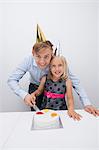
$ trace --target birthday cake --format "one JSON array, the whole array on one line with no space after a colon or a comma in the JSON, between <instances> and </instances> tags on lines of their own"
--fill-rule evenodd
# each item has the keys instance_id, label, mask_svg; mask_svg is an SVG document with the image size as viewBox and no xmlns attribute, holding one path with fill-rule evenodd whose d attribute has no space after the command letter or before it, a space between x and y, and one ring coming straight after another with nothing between
<instances>
[{"instance_id":1,"label":"birthday cake","mask_svg":"<svg viewBox=\"0 0 99 150\"><path fill-rule=\"evenodd\" d=\"M39 111L34 114L34 120L33 118L34 124L34 129L46 129L59 128L60 127L59 116L57 112L53 110L48 109L44 109L40 111Z\"/></svg>"}]
</instances>

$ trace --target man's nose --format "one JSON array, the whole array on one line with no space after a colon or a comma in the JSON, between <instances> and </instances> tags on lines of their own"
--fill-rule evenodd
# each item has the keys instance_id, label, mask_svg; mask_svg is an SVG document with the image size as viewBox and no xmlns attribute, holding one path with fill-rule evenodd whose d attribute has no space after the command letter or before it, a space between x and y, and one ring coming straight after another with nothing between
<instances>
[{"instance_id":1,"label":"man's nose","mask_svg":"<svg viewBox=\"0 0 99 150\"><path fill-rule=\"evenodd\" d=\"M40 58L40 62L43 63L45 62L44 58Z\"/></svg>"}]
</instances>

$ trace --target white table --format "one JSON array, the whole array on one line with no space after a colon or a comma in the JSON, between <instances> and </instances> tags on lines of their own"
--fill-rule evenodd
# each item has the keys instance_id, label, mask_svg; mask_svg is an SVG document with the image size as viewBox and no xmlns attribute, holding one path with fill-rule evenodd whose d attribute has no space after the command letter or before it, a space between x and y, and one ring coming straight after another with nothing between
<instances>
[{"instance_id":1,"label":"white table","mask_svg":"<svg viewBox=\"0 0 99 150\"><path fill-rule=\"evenodd\" d=\"M18 121L20 116L20 114L18 111L17 113L13 112L14 113L0 113L0 148L4 147L2 146L5 145L6 142L10 136Z\"/></svg>"},{"instance_id":2,"label":"white table","mask_svg":"<svg viewBox=\"0 0 99 150\"><path fill-rule=\"evenodd\" d=\"M31 130L32 121L33 115L34 112L24 112L0 113L0 123L1 121L0 127L2 131L2 133L0 133L0 138L2 139L0 143L0 148L6 150L20 150L46 150L66 150L99 150L99 117L94 117L93 115L89 114L83 110L75 110L79 113L84 117L79 121L75 121L71 118L69 118L66 111L57 111L60 115L63 126L63 128L59 129L39 130Z\"/></svg>"}]
</instances>

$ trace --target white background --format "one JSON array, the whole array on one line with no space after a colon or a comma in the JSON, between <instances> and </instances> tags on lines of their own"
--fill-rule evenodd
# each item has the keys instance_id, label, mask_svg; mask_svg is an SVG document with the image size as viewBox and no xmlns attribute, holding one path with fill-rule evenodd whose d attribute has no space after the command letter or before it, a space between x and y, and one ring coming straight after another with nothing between
<instances>
[{"instance_id":1,"label":"white background","mask_svg":"<svg viewBox=\"0 0 99 150\"><path fill-rule=\"evenodd\" d=\"M35 42L36 34L36 24L38 23L45 34L46 38L56 43L59 39L63 52L72 68L73 73L77 74L91 101L94 106L99 107L99 41L99 1L93 0L68 0L44 1L22 0L13 1L9 0L0 1L0 111L23 111L30 110L19 97L16 96L10 89L7 84L7 80L9 75L15 68L23 59L27 54L31 53L32 47ZM28 74L21 80L21 84L26 91L28 88L29 81L28 79L29 75ZM74 92L75 100L75 108L80 108L82 107L80 103L79 99Z\"/></svg>"}]
</instances>

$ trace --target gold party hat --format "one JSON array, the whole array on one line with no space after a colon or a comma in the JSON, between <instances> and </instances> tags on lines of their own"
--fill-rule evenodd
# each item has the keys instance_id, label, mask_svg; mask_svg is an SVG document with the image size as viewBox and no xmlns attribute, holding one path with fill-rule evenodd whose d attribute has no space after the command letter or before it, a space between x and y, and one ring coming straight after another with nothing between
<instances>
[{"instance_id":1,"label":"gold party hat","mask_svg":"<svg viewBox=\"0 0 99 150\"><path fill-rule=\"evenodd\" d=\"M37 25L37 32L36 43L41 42L45 42L46 40L44 33L42 32L38 24Z\"/></svg>"}]
</instances>

